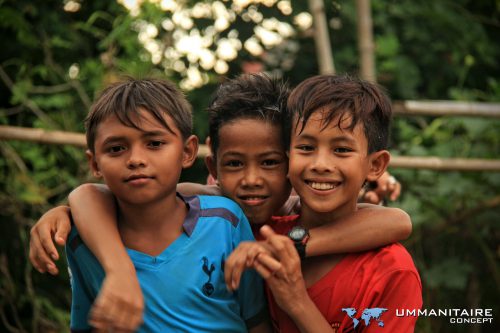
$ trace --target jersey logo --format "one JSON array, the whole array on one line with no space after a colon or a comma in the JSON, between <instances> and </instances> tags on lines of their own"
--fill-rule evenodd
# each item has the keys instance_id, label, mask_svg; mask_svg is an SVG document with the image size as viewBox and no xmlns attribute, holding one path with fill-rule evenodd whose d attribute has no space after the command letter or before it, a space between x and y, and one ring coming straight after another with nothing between
<instances>
[{"instance_id":1,"label":"jersey logo","mask_svg":"<svg viewBox=\"0 0 500 333\"><path fill-rule=\"evenodd\" d=\"M208 258L204 257L202 258L203 264L202 268L205 274L208 275L208 280L202 287L202 291L204 295L209 296L214 292L214 287L212 283L211 282L211 278L212 274L215 269L215 266L212 262L209 269L208 262Z\"/></svg>"}]
</instances>

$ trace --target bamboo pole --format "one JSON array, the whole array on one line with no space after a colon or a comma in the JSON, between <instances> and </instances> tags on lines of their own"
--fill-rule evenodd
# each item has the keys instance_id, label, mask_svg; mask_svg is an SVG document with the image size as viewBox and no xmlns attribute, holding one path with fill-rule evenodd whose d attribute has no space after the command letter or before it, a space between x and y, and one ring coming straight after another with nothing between
<instances>
[{"instance_id":1,"label":"bamboo pole","mask_svg":"<svg viewBox=\"0 0 500 333\"><path fill-rule=\"evenodd\" d=\"M373 39L373 26L371 12L371 4L370 0L356 0L357 14L358 47L360 58L360 77L369 81L376 82L375 57L374 53L375 47Z\"/></svg>"},{"instance_id":2,"label":"bamboo pole","mask_svg":"<svg viewBox=\"0 0 500 333\"><path fill-rule=\"evenodd\" d=\"M310 11L313 17L314 27L314 37L319 67L320 74L335 74L335 69L333 56L332 54L329 34L323 0L308 0Z\"/></svg>"},{"instance_id":3,"label":"bamboo pole","mask_svg":"<svg viewBox=\"0 0 500 333\"><path fill-rule=\"evenodd\" d=\"M426 169L444 171L452 170L463 171L500 171L500 160L480 159L463 159L451 158L451 159L435 157L421 157L393 156L390 163L390 167L395 168ZM28 141L47 144L66 144L84 148L86 147L85 136L79 133L56 131L45 131L41 129L24 128L18 127L0 126L0 140L11 140ZM205 145L200 145L197 157L202 158L206 156L210 153L209 147Z\"/></svg>"},{"instance_id":4,"label":"bamboo pole","mask_svg":"<svg viewBox=\"0 0 500 333\"><path fill-rule=\"evenodd\" d=\"M471 159L451 158L429 157L392 156L389 166L392 168L423 169L443 171L500 171L500 160L486 159Z\"/></svg>"},{"instance_id":5,"label":"bamboo pole","mask_svg":"<svg viewBox=\"0 0 500 333\"><path fill-rule=\"evenodd\" d=\"M70 145L85 148L87 147L85 135L80 133L59 131L48 131L41 129L7 126L0 126L0 140L11 140L26 141L45 144ZM198 157L206 157L209 153L209 148L205 145L199 145Z\"/></svg>"},{"instance_id":6,"label":"bamboo pole","mask_svg":"<svg viewBox=\"0 0 500 333\"><path fill-rule=\"evenodd\" d=\"M395 115L419 115L442 116L464 116L500 118L500 103L463 102L461 101L409 101L397 101L393 102L393 110Z\"/></svg>"},{"instance_id":7,"label":"bamboo pole","mask_svg":"<svg viewBox=\"0 0 500 333\"><path fill-rule=\"evenodd\" d=\"M30 128L7 126L0 126L0 140L10 140L29 141L38 143L53 144L64 144L82 147L86 147L86 139L84 134L72 132L56 131L47 131L43 129Z\"/></svg>"}]
</instances>

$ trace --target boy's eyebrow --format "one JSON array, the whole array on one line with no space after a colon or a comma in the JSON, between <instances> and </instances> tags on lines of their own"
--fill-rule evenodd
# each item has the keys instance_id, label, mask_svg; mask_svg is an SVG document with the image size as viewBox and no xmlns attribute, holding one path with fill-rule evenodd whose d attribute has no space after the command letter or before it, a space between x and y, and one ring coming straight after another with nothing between
<instances>
[{"instance_id":1,"label":"boy's eyebrow","mask_svg":"<svg viewBox=\"0 0 500 333\"><path fill-rule=\"evenodd\" d=\"M152 137L164 135L167 133L169 133L175 135L176 135L176 133L172 131L166 130L165 131L159 130L156 130L152 131L143 131L142 137Z\"/></svg>"},{"instance_id":2,"label":"boy's eyebrow","mask_svg":"<svg viewBox=\"0 0 500 333\"><path fill-rule=\"evenodd\" d=\"M106 144L122 141L124 140L124 137L122 136L109 136L103 141L102 145L108 145Z\"/></svg>"},{"instance_id":3,"label":"boy's eyebrow","mask_svg":"<svg viewBox=\"0 0 500 333\"><path fill-rule=\"evenodd\" d=\"M140 135L144 138L156 137L164 135L167 133L173 133L171 134L176 135L175 133L165 130L166 131L159 130L155 130L153 131L144 131L142 135ZM109 136L103 141L103 145L115 142L126 140L126 136Z\"/></svg>"},{"instance_id":4,"label":"boy's eyebrow","mask_svg":"<svg viewBox=\"0 0 500 333\"><path fill-rule=\"evenodd\" d=\"M285 155L285 151L283 150L270 150L272 151L267 151L260 154L258 155L261 156L278 155Z\"/></svg>"},{"instance_id":5,"label":"boy's eyebrow","mask_svg":"<svg viewBox=\"0 0 500 333\"><path fill-rule=\"evenodd\" d=\"M296 136L301 139L312 140L314 141L317 140L316 136L312 135L302 132L297 135Z\"/></svg>"},{"instance_id":6,"label":"boy's eyebrow","mask_svg":"<svg viewBox=\"0 0 500 333\"><path fill-rule=\"evenodd\" d=\"M332 142L345 142L349 143L354 144L357 142L352 136L348 135L341 135L335 137L330 140ZM301 139L303 139L315 141L317 140L317 137L316 136L305 133L302 133L297 136Z\"/></svg>"},{"instance_id":7,"label":"boy's eyebrow","mask_svg":"<svg viewBox=\"0 0 500 333\"><path fill-rule=\"evenodd\" d=\"M353 137L345 135L340 136L336 137L331 140L333 142L342 142L344 141L353 144L357 143L357 139L356 141Z\"/></svg>"},{"instance_id":8,"label":"boy's eyebrow","mask_svg":"<svg viewBox=\"0 0 500 333\"><path fill-rule=\"evenodd\" d=\"M262 153L261 153L257 155L263 157L261 156L276 155L284 155L285 153L284 151L278 150L272 150L270 151L266 151ZM227 151L222 154L223 157L228 156L240 156L244 155L244 153L236 151Z\"/></svg>"}]
</instances>

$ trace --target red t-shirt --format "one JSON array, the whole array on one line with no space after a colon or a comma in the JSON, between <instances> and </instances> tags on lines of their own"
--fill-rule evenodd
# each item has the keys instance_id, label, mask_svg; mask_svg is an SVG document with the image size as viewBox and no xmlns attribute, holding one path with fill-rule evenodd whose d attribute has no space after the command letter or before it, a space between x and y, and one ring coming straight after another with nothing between
<instances>
[{"instance_id":1,"label":"red t-shirt","mask_svg":"<svg viewBox=\"0 0 500 333\"><path fill-rule=\"evenodd\" d=\"M311 298L325 318L336 332L372 332L387 333L396 332L400 333L413 332L417 317L410 317L396 316L396 309L401 314L401 309L420 309L422 305L422 288L420 278L410 255L401 244L396 243L375 250L358 253L348 254L317 282L307 290ZM272 294L268 291L270 311L275 329L279 332L299 332L294 323L278 306L274 301ZM277 233L286 233L296 222L298 216L287 216L282 218L273 218L271 225ZM356 321L356 330L353 329Z\"/></svg>"}]
</instances>

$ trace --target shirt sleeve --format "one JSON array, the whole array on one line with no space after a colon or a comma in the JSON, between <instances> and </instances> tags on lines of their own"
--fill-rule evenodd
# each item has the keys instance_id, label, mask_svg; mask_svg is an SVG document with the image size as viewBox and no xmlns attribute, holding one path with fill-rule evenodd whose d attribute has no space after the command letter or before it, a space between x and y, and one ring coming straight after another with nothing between
<instances>
[{"instance_id":1,"label":"shirt sleeve","mask_svg":"<svg viewBox=\"0 0 500 333\"><path fill-rule=\"evenodd\" d=\"M359 323L359 327L355 332L371 333L380 332L381 328L388 332L410 333L414 332L416 322L418 318L415 316L397 316L404 309L421 309L422 305L422 288L420 279L417 273L411 270L396 270L386 274L375 283L366 300L366 306L360 307L363 309L369 309L376 312L380 308L385 309L378 318L369 315L361 316ZM348 320L352 323L351 319Z\"/></svg>"},{"instance_id":2,"label":"shirt sleeve","mask_svg":"<svg viewBox=\"0 0 500 333\"><path fill-rule=\"evenodd\" d=\"M263 281L259 274L254 269L248 269L244 271L241 279L239 289L235 292L239 302L241 311L241 316L245 321L247 328L249 329L269 319L264 292ZM235 242L234 247L235 249L241 241L255 241L248 221L242 212L239 222L235 232L234 239Z\"/></svg>"},{"instance_id":3,"label":"shirt sleeve","mask_svg":"<svg viewBox=\"0 0 500 333\"><path fill-rule=\"evenodd\" d=\"M72 249L67 244L66 250L70 276L72 294L71 313L71 321L70 326L72 332L85 331L90 331L91 327L88 323L88 316L92 302L85 288L85 282L83 279L82 273L79 266Z\"/></svg>"}]
</instances>

